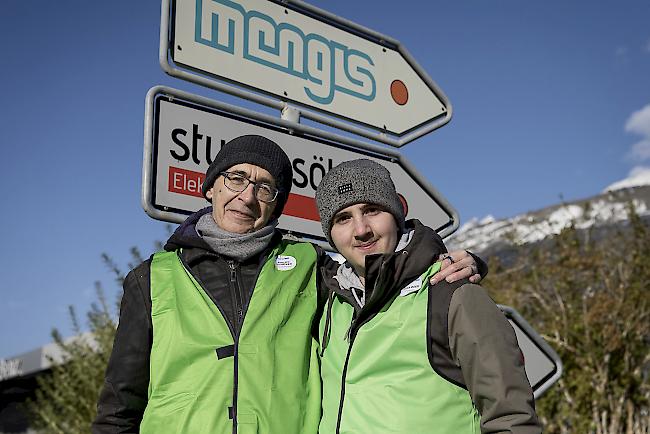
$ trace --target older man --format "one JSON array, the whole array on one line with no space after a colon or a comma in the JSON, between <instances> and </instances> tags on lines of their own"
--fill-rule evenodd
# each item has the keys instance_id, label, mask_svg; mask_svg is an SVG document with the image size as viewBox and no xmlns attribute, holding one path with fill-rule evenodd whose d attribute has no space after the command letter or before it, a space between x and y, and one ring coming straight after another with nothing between
<instances>
[{"instance_id":1,"label":"older man","mask_svg":"<svg viewBox=\"0 0 650 434\"><path fill-rule=\"evenodd\" d=\"M322 351L323 413L320 429L321 434L356 433L396 433L466 434L479 432L533 434L541 433L534 407L533 395L524 370L523 361L513 329L483 289L464 280L451 283L442 281L433 287L428 279L440 270L440 263L433 263L445 249L439 235L416 220L405 221L403 209L389 173L384 167L370 160L361 159L343 163L329 171L318 187L316 197L324 233L330 242L347 260L335 270L325 270L324 279L330 290L327 307L320 326Z\"/></svg>"},{"instance_id":2,"label":"older man","mask_svg":"<svg viewBox=\"0 0 650 434\"><path fill-rule=\"evenodd\" d=\"M332 260L313 244L285 241L275 227L291 189L292 171L290 160L277 144L261 136L241 136L224 145L207 171L202 191L213 206L190 216L174 233L165 246L165 251L157 253L130 272L125 281L118 329L92 431L96 433L138 432L147 433L316 433L320 418L321 394L316 341L312 336L311 326L318 313L317 264L330 269ZM459 251L461 273L472 274L473 259Z\"/></svg>"}]
</instances>

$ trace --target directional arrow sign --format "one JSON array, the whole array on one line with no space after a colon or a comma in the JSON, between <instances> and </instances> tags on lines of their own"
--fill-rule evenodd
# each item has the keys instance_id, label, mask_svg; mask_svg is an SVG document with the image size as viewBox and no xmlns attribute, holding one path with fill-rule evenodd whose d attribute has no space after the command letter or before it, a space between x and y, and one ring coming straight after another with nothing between
<instances>
[{"instance_id":1,"label":"directional arrow sign","mask_svg":"<svg viewBox=\"0 0 650 434\"><path fill-rule=\"evenodd\" d=\"M519 345L524 357L525 369L536 399L540 397L551 385L558 381L562 374L562 364L558 355L528 323L523 318L513 307L499 305L499 307L504 313L514 329Z\"/></svg>"},{"instance_id":2,"label":"directional arrow sign","mask_svg":"<svg viewBox=\"0 0 650 434\"><path fill-rule=\"evenodd\" d=\"M294 172L292 191L279 222L280 229L313 238L324 239L315 202L315 190L326 172L343 161L362 157L374 160L389 168L398 191L405 199L408 209L408 217L418 218L425 224L435 229L443 236L452 233L458 226L457 213L438 192L397 153L383 152L383 148L353 149L329 141L290 134L287 130L266 122L282 122L278 119L248 111L170 88L154 87L147 96L147 105L143 178L143 207L150 216L161 220L180 222L189 214L209 204L201 195L201 186L208 166L224 143L238 136L246 134L259 134L276 141L287 153L292 161Z\"/></svg>"},{"instance_id":3,"label":"directional arrow sign","mask_svg":"<svg viewBox=\"0 0 650 434\"><path fill-rule=\"evenodd\" d=\"M164 37L172 37L168 47L174 63L188 71L197 71L220 80L241 85L343 118L352 122L400 136L431 122L440 127L450 119L450 109L443 93L397 41L296 0L275 3L267 0L176 0L172 9L173 31L162 30ZM197 81L196 74L180 73L179 77ZM176 76L178 71L162 64L168 73Z\"/></svg>"}]
</instances>

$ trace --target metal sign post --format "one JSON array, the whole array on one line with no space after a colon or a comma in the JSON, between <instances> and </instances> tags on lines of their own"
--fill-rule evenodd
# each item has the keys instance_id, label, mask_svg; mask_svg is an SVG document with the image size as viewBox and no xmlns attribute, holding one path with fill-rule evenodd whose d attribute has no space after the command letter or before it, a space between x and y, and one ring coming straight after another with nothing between
<instances>
[{"instance_id":1,"label":"metal sign post","mask_svg":"<svg viewBox=\"0 0 650 434\"><path fill-rule=\"evenodd\" d=\"M273 1L265 0L173 0L163 0L160 41L160 62L164 71L171 75L279 109L289 102L297 104L303 117L368 138L399 147L447 123L451 116L451 107L444 94L398 41L298 0ZM344 135L338 140L346 144Z\"/></svg>"},{"instance_id":2,"label":"metal sign post","mask_svg":"<svg viewBox=\"0 0 650 434\"><path fill-rule=\"evenodd\" d=\"M327 171L344 161L362 157L374 160L388 168L398 191L403 195L408 209L408 217L417 218L444 236L451 234L458 226L458 215L451 205L398 152L389 149L368 145L363 148L353 148L338 143L304 135L297 135L290 127L294 122L247 110L174 89L159 86L151 89L147 96L142 205L148 214L157 219L179 223L189 214L208 205L200 192L205 172L224 142L243 134L260 134L278 142L292 160L294 175L292 192L279 221L279 228L301 236L324 239L314 198L316 188ZM285 113L285 117L290 118L292 113Z\"/></svg>"},{"instance_id":3,"label":"metal sign post","mask_svg":"<svg viewBox=\"0 0 650 434\"><path fill-rule=\"evenodd\" d=\"M508 306L499 305L499 307L504 313L513 327L515 331L520 348L524 356L525 368L536 399L540 397L551 385L558 381L562 374L562 364L558 355L528 323L523 318L516 310Z\"/></svg>"}]
</instances>

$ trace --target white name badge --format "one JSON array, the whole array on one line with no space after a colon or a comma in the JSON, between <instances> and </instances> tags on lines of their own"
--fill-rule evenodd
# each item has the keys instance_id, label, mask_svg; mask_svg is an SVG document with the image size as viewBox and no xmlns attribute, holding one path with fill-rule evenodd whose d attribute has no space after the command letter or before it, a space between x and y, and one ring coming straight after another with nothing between
<instances>
[{"instance_id":1,"label":"white name badge","mask_svg":"<svg viewBox=\"0 0 650 434\"><path fill-rule=\"evenodd\" d=\"M279 255L275 261L275 268L280 271L287 271L292 269L296 267L297 263L296 258L292 256L287 256Z\"/></svg>"},{"instance_id":2,"label":"white name badge","mask_svg":"<svg viewBox=\"0 0 650 434\"><path fill-rule=\"evenodd\" d=\"M417 279L409 284L401 290L400 295L401 296L405 296L411 293L416 292L422 287L421 278L417 278Z\"/></svg>"}]
</instances>

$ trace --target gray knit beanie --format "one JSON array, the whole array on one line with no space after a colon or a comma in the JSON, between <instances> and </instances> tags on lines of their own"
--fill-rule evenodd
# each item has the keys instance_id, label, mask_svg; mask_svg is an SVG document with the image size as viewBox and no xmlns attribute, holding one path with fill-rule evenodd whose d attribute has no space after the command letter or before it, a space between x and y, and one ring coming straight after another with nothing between
<instances>
[{"instance_id":1,"label":"gray knit beanie","mask_svg":"<svg viewBox=\"0 0 650 434\"><path fill-rule=\"evenodd\" d=\"M208 200L206 194L213 186L220 173L235 165L245 163L252 164L266 169L273 177L279 191L273 217L280 216L287 200L292 186L293 174L291 162L289 158L279 145L267 138L257 135L244 135L236 138L224 144L207 170L205 179L202 186L203 196Z\"/></svg>"},{"instance_id":2,"label":"gray knit beanie","mask_svg":"<svg viewBox=\"0 0 650 434\"><path fill-rule=\"evenodd\" d=\"M316 191L316 198L318 210L320 215L323 232L331 246L335 247L330 234L334 216L341 210L349 206L360 203L366 203L375 204L383 207L394 216L398 228L403 233L405 221L404 209L389 172L385 167L371 160L365 159L357 159L339 164L328 172L322 180Z\"/></svg>"}]
</instances>

